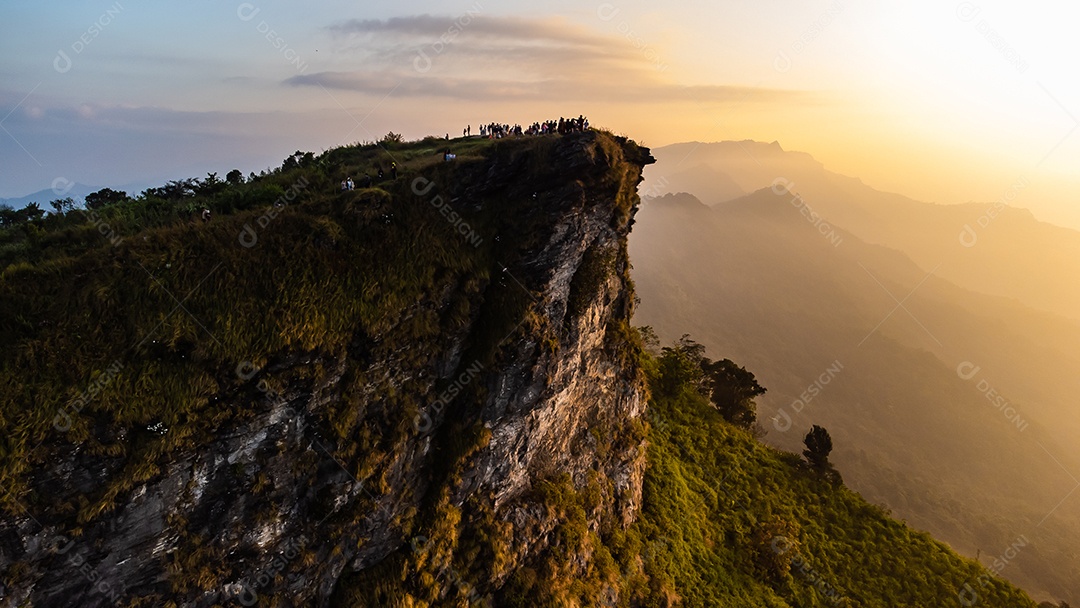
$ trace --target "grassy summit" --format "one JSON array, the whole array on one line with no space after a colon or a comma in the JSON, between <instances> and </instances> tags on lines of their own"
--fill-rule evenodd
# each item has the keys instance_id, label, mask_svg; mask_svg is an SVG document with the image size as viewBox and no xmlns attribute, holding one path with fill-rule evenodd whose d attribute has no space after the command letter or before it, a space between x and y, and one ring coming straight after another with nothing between
<instances>
[{"instance_id":1,"label":"grassy summit","mask_svg":"<svg viewBox=\"0 0 1080 608\"><path fill-rule=\"evenodd\" d=\"M339 352L359 334L382 337L410 357L421 338L433 341L475 313L476 294L535 238L520 210L536 206L527 183L492 189L492 164L498 162L533 176L523 182L557 183L560 178L549 161L562 136L517 139L389 142L290 156L280 168L238 184L212 179L160 188L89 211L73 210L0 228L0 344L0 488L0 510L21 514L20 503L52 510L47 498L28 493L23 473L61 446L81 446L87 456L122 462L125 470L81 505L64 505L85 520L110 509L119 494L159 473L168 453L193 446L225 423L244 419L245 411L217 405L273 357L284 353ZM496 341L519 322L528 297L519 286L497 287L485 296L492 310L486 329ZM589 133L575 135L617 155L619 146L609 134ZM411 424L418 404L402 396L396 426ZM437 313L420 305L448 293L454 305ZM386 177L361 188L363 174L375 175L380 166ZM340 182L351 175L358 189L341 192ZM479 357L490 356L493 344L474 344ZM458 155L452 163L442 160L448 146ZM210 209L211 221L200 220L202 208ZM403 324L393 335L383 336L389 326ZM391 162L397 162L398 179L391 179ZM624 216L629 219L629 192Z\"/></svg>"},{"instance_id":2,"label":"grassy summit","mask_svg":"<svg viewBox=\"0 0 1080 608\"><path fill-rule=\"evenodd\" d=\"M939 606L1032 607L1036 605L1021 591L922 532L913 529L807 465L803 457L769 448L744 430L725 421L699 390L701 373L683 348L675 347L646 362L651 386L649 448L643 512L631 532L645 552L645 572L650 578L645 605L662 606L677 599L684 606L832 607L839 606L886 608Z\"/></svg>"}]
</instances>

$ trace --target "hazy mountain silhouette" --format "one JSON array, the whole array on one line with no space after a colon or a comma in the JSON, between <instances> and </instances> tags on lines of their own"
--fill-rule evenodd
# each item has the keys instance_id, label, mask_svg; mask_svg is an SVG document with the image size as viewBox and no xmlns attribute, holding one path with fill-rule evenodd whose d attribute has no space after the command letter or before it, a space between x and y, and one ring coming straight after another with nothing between
<instances>
[{"instance_id":1,"label":"hazy mountain silhouette","mask_svg":"<svg viewBox=\"0 0 1080 608\"><path fill-rule=\"evenodd\" d=\"M710 208L686 193L646 201L630 240L635 279L642 302L634 322L653 326L666 342L688 331L710 349L711 356L732 358L747 366L769 391L760 401L759 418L769 433L766 441L793 450L813 423L827 426L834 437L834 460L848 483L869 499L886 503L897 514L974 556L979 551L990 568L995 557L1005 556L1000 574L1041 595L1080 599L1073 539L1080 537L1080 503L1068 500L1080 469L1069 442L1080 428L1072 398L1080 388L1080 326L1071 320L1032 310L1015 301L963 289L920 267L903 252L869 243L817 214L816 206L779 188L765 190ZM755 153L780 159L775 166L810 166L806 156L773 151L779 147L756 144ZM860 221L858 205L848 202L850 222L871 224L882 213L871 203ZM734 154L745 144L718 147ZM746 176L729 170L734 180L746 183ZM998 218L1005 233L1008 219Z\"/></svg>"},{"instance_id":2,"label":"hazy mountain silhouette","mask_svg":"<svg viewBox=\"0 0 1080 608\"><path fill-rule=\"evenodd\" d=\"M745 195L749 192L744 189L728 174L704 164L700 164L689 168L672 172L653 182L652 187L656 192L643 190L643 194L647 196L654 196L668 192L701 192L701 201L709 205L719 204Z\"/></svg>"},{"instance_id":3,"label":"hazy mountain silhouette","mask_svg":"<svg viewBox=\"0 0 1080 608\"><path fill-rule=\"evenodd\" d=\"M22 197L6 198L0 198L0 205L6 206L16 209L20 209L31 203L35 202L43 209L49 210L49 202L67 197L71 197L81 204L86 195L99 189L80 183L61 183L54 189L45 189Z\"/></svg>"},{"instance_id":4,"label":"hazy mountain silhouette","mask_svg":"<svg viewBox=\"0 0 1080 608\"><path fill-rule=\"evenodd\" d=\"M647 171L642 191L652 196L673 192L690 192L709 205L726 200L731 189L726 180L713 190L700 180L686 180L679 177L692 162L698 175L711 170L748 192L778 184L800 194L816 212L865 241L902 250L919 266L964 287L990 294L1014 298L1032 307L1080 320L1080 283L1063 278L1080 276L1080 232L1036 220L1029 211L1006 205L1028 185L1023 176L1008 176L1002 179L1000 200L988 202L948 205L919 202L900 195L881 192L864 184L861 180L831 172L807 153L784 151L778 143L743 142L681 143L653 150L659 162ZM1053 272L1036 272L1047 267Z\"/></svg>"}]
</instances>

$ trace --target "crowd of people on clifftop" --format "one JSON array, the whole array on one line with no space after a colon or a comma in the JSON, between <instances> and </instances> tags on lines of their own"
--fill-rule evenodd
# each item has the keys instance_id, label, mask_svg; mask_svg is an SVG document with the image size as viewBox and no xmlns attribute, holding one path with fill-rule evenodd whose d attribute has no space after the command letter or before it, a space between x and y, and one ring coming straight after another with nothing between
<instances>
[{"instance_id":1,"label":"crowd of people on clifftop","mask_svg":"<svg viewBox=\"0 0 1080 608\"><path fill-rule=\"evenodd\" d=\"M517 124L513 125L496 123L492 123L480 126L480 136L485 138L496 139L513 136L531 136L552 134L556 133L563 134L585 131L589 129L588 119L582 115L577 118L562 118L540 122L536 122L527 127ZM471 136L471 125L463 129L463 136Z\"/></svg>"}]
</instances>

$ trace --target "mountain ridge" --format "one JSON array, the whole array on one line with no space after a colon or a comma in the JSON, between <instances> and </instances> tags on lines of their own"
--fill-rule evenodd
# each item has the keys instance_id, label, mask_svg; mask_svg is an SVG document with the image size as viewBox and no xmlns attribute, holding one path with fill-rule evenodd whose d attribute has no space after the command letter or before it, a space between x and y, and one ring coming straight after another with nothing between
<instances>
[{"instance_id":1,"label":"mountain ridge","mask_svg":"<svg viewBox=\"0 0 1080 608\"><path fill-rule=\"evenodd\" d=\"M1059 412L1073 384L1064 371L1078 366L1074 345L1080 338L1076 323L1030 309L1013 300L960 287L925 272L900 250L863 242L840 225L830 229L842 237L834 244L801 210L789 193L766 188L726 204L709 207L687 194L645 199L631 241L634 278L643 302L634 320L652 326L665 341L689 332L714 354L744 362L770 391L758 401L768 443L786 450L798 450L800 436L792 431L817 423L828 427L837 443L836 461L846 480L875 504L884 502L898 515L971 555L1025 534L1032 542L1004 574L1043 596L1067 597L1068 573L1051 565L1070 563L1059 536L1076 527L1072 509L1053 512L1058 486L1069 481L1051 457L1069 466L1075 461L1066 457L1076 417ZM1045 527L1058 532L1035 534L1033 524L1052 514ZM1014 326L1039 327L1035 338L1007 329ZM1056 588L1051 592L1040 584L1053 569ZM1043 362L1053 360L1058 364L1040 372ZM1056 397L1040 388L1060 387ZM999 409L992 399L1005 400Z\"/></svg>"}]
</instances>

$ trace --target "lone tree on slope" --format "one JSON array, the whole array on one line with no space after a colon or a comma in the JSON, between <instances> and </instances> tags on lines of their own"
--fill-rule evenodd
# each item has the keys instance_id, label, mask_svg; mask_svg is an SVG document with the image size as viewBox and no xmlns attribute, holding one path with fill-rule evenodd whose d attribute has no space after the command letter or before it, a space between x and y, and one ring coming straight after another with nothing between
<instances>
[{"instance_id":1,"label":"lone tree on slope","mask_svg":"<svg viewBox=\"0 0 1080 608\"><path fill-rule=\"evenodd\" d=\"M813 467L820 469L831 469L832 465L828 462L828 457L832 450L832 440L827 430L820 426L814 425L803 440L806 448L802 453Z\"/></svg>"},{"instance_id":2,"label":"lone tree on slope","mask_svg":"<svg viewBox=\"0 0 1080 608\"><path fill-rule=\"evenodd\" d=\"M756 406L754 399L767 391L757 383L754 374L728 359L713 362L703 358L701 366L706 377L708 393L711 401L724 418L730 422L745 429L751 429L756 421Z\"/></svg>"}]
</instances>

